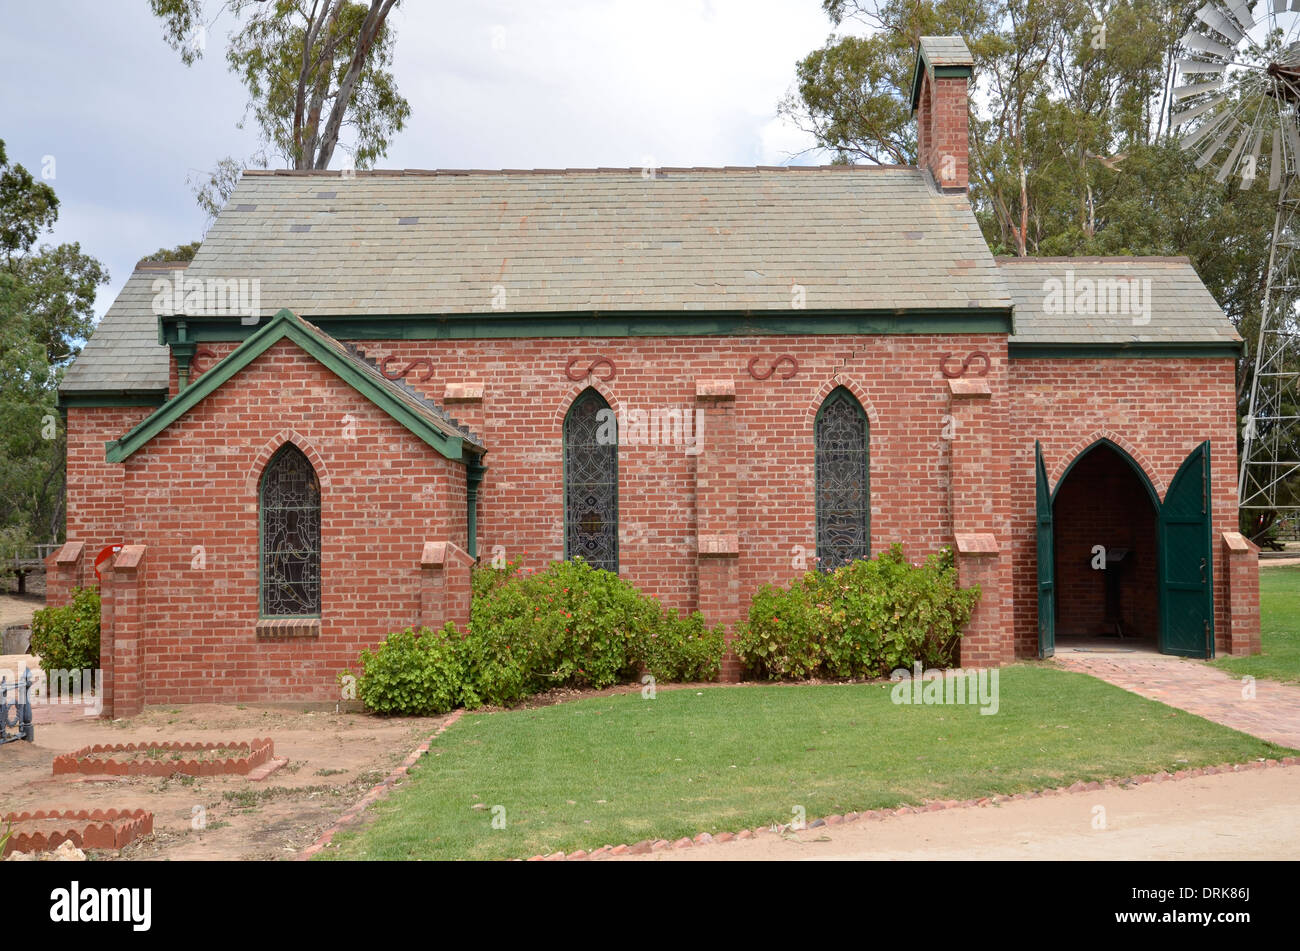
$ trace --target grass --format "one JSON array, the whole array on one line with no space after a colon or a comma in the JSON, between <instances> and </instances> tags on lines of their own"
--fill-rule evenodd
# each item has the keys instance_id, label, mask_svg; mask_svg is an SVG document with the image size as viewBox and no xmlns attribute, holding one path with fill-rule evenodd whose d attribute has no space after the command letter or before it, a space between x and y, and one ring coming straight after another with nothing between
<instances>
[{"instance_id":1,"label":"grass","mask_svg":"<svg viewBox=\"0 0 1300 951\"><path fill-rule=\"evenodd\" d=\"M918 803L926 799L962 799L1284 754L1281 748L1079 674L1024 664L1001 670L999 713L981 716L978 706L895 706L887 684L771 686L661 690L653 701L633 692L528 710L467 714L443 734L395 794L375 806L373 823L343 836L322 857L366 859L496 859L738 829L790 820L797 806L809 817ZM492 828L497 805L504 809L505 829Z\"/></svg>"},{"instance_id":2,"label":"grass","mask_svg":"<svg viewBox=\"0 0 1300 951\"><path fill-rule=\"evenodd\" d=\"M1222 657L1211 663L1237 676L1249 676L1286 681L1300 681L1300 566L1264 567L1260 569L1261 654L1248 657Z\"/></svg>"}]
</instances>

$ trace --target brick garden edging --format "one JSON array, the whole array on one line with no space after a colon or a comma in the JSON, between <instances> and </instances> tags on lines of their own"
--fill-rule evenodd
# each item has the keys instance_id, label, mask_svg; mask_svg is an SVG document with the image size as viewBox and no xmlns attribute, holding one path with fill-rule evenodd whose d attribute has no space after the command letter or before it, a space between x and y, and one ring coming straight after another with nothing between
<instances>
[{"instance_id":1,"label":"brick garden edging","mask_svg":"<svg viewBox=\"0 0 1300 951\"><path fill-rule=\"evenodd\" d=\"M308 860L331 843L335 835L345 827L354 823L371 804L387 796L393 787L428 750L433 742L465 713L464 707L454 711L438 729L414 750L378 784L369 791L314 842L294 857L295 861Z\"/></svg>"},{"instance_id":2,"label":"brick garden edging","mask_svg":"<svg viewBox=\"0 0 1300 951\"><path fill-rule=\"evenodd\" d=\"M76 811L52 811L38 810L34 812L10 813L0 819L0 826L6 827L11 824L58 822L58 827L25 831L17 828L6 844L2 853L50 851L65 841L70 841L79 849L120 849L137 838L152 833L153 813L140 809L132 810L83 810Z\"/></svg>"},{"instance_id":3,"label":"brick garden edging","mask_svg":"<svg viewBox=\"0 0 1300 951\"><path fill-rule=\"evenodd\" d=\"M268 761L273 756L273 742L269 737L250 741L194 743L140 743L93 745L56 757L53 762L53 775L76 774L118 776L149 776L166 777L178 772L194 776L207 776L227 774L247 774ZM156 749L177 752L197 752L220 748L243 748L249 751L247 755L216 760L198 760L119 761L112 759L88 759L93 754L143 751Z\"/></svg>"},{"instance_id":4,"label":"brick garden edging","mask_svg":"<svg viewBox=\"0 0 1300 951\"><path fill-rule=\"evenodd\" d=\"M1300 757L1286 757L1280 760L1256 761L1140 775L1121 780L1077 782L1069 786L961 801L955 800L927 801L923 805L832 815L806 822L805 829L833 826L863 820L883 820L890 817L935 812L948 809L978 807L1106 788L1130 788L1143 784L1184 780L1209 775L1240 772L1247 770L1300 765ZM590 852L579 850L566 854L562 852L533 856L526 861L585 860L632 854L642 854L750 839L769 834L782 834L790 829L790 824L776 824L714 835L703 831L693 838L683 837L671 842L665 839L643 840L633 845L604 846Z\"/></svg>"}]
</instances>

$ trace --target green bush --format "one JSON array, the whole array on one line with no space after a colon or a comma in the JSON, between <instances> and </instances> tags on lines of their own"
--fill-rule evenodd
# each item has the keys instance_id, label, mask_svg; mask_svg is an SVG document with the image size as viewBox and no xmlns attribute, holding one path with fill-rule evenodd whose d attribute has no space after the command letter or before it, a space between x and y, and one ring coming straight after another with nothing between
<instances>
[{"instance_id":1,"label":"green bush","mask_svg":"<svg viewBox=\"0 0 1300 951\"><path fill-rule=\"evenodd\" d=\"M722 627L706 628L699 612L683 619L611 572L595 569L581 560L551 563L545 570L531 573L510 562L504 569L478 568L473 571L471 622L463 638L450 623L441 633L407 631L394 634L374 653L362 651L358 696L374 713L437 714L461 703L471 709L484 705L510 706L534 694L556 687L599 689L631 680L644 668L660 682L713 680L719 675L724 647Z\"/></svg>"},{"instance_id":2,"label":"green bush","mask_svg":"<svg viewBox=\"0 0 1300 951\"><path fill-rule=\"evenodd\" d=\"M642 665L659 682L690 682L715 680L720 673L722 657L725 651L724 628L720 625L707 629L702 614L695 612L685 619L666 609L658 630L652 633L644 645Z\"/></svg>"},{"instance_id":3,"label":"green bush","mask_svg":"<svg viewBox=\"0 0 1300 951\"><path fill-rule=\"evenodd\" d=\"M73 588L71 600L67 605L43 608L34 612L31 639L31 652L39 656L42 669L49 675L50 671L96 669L100 668L100 617L101 603L98 587Z\"/></svg>"},{"instance_id":4,"label":"green bush","mask_svg":"<svg viewBox=\"0 0 1300 951\"><path fill-rule=\"evenodd\" d=\"M357 684L358 695L368 709L381 714L434 715L448 712L460 703L463 676L460 635L451 623L437 633L426 627L417 631L411 628L391 634L376 651L363 650L360 656L361 671Z\"/></svg>"},{"instance_id":5,"label":"green bush","mask_svg":"<svg viewBox=\"0 0 1300 951\"><path fill-rule=\"evenodd\" d=\"M931 555L918 567L907 562L898 544L874 559L854 561L831 572L810 571L785 589L765 585L752 599L749 617L734 645L741 663L750 675L770 679L883 677L895 669L919 663L926 668L951 666L963 630L981 594L978 586L960 589L950 549Z\"/></svg>"},{"instance_id":6,"label":"green bush","mask_svg":"<svg viewBox=\"0 0 1300 951\"><path fill-rule=\"evenodd\" d=\"M467 664L466 701L508 705L532 693L555 687L602 688L633 677L645 643L663 619L660 606L613 573L593 568L581 560L553 563L542 572L515 574L490 587L478 581L476 587L488 593L473 602L470 631L465 640Z\"/></svg>"}]
</instances>

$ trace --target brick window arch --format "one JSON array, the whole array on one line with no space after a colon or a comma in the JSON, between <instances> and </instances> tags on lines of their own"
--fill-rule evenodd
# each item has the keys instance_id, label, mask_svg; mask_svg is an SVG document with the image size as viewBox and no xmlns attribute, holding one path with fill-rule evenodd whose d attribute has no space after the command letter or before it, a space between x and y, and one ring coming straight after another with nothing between
<instances>
[{"instance_id":1,"label":"brick window arch","mask_svg":"<svg viewBox=\"0 0 1300 951\"><path fill-rule=\"evenodd\" d=\"M607 402L593 387L580 393L570 407L563 424L563 443L565 498L565 558L581 557L592 567L618 572L618 466L617 423Z\"/></svg>"},{"instance_id":2,"label":"brick window arch","mask_svg":"<svg viewBox=\"0 0 1300 951\"><path fill-rule=\"evenodd\" d=\"M321 499L319 479L311 463L297 446L286 442L267 463L259 487L260 611L263 618L319 616L321 600Z\"/></svg>"},{"instance_id":3,"label":"brick window arch","mask_svg":"<svg viewBox=\"0 0 1300 951\"><path fill-rule=\"evenodd\" d=\"M846 387L838 387L827 396L818 411L814 424L815 460L816 536L819 566L826 570L834 569L855 559L870 557L869 431L867 415L860 403Z\"/></svg>"}]
</instances>

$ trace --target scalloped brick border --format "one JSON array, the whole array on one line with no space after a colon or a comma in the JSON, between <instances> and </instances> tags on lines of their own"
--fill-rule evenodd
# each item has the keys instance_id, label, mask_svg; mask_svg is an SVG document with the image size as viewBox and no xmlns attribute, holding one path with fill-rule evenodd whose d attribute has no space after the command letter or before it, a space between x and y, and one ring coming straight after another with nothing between
<instances>
[{"instance_id":1,"label":"scalloped brick border","mask_svg":"<svg viewBox=\"0 0 1300 951\"><path fill-rule=\"evenodd\" d=\"M9 813L0 819L0 826L28 821L55 820L69 824L59 829L25 832L16 830L6 843L3 853L50 851L65 841L70 841L79 849L119 849L140 837L152 834L154 814L143 809L129 810L83 810L74 811L38 810L34 812Z\"/></svg>"},{"instance_id":2,"label":"scalloped brick border","mask_svg":"<svg viewBox=\"0 0 1300 951\"><path fill-rule=\"evenodd\" d=\"M393 787L428 750L434 741L466 712L464 708L459 708L449 715L447 719L438 729L407 756L403 762L392 770L384 780L374 786L315 841L292 858L296 861L308 860L330 844L335 835L347 826L355 823L371 804L387 796Z\"/></svg>"},{"instance_id":3,"label":"scalloped brick border","mask_svg":"<svg viewBox=\"0 0 1300 951\"><path fill-rule=\"evenodd\" d=\"M88 775L164 777L179 773L195 776L205 776L229 774L247 774L273 757L273 741L268 738L249 741L193 743L140 743L93 745L56 757L53 762L53 774L57 776L75 774ZM246 748L250 749L247 756L205 761L194 759L162 762L103 760L90 760L85 757L100 753L133 752L154 749L184 752L224 748Z\"/></svg>"},{"instance_id":4,"label":"scalloped brick border","mask_svg":"<svg viewBox=\"0 0 1300 951\"><path fill-rule=\"evenodd\" d=\"M1076 782L1069 786L960 801L956 800L926 801L923 805L832 815L809 821L805 824L805 829L836 825L863 820L883 820L890 817L941 811L948 809L978 807L1106 788L1131 788L1141 784L1177 781L1209 775L1240 772L1248 770L1300 765L1300 757L1286 757L1280 760L1255 761L1141 775L1119 780ZM593 851L577 850L568 854L561 852L533 856L526 861L585 860L632 854L641 854L756 838L768 834L782 834L790 829L789 823L715 834L703 832L693 838L683 837L671 842L665 839L643 840L633 845L604 846Z\"/></svg>"}]
</instances>

